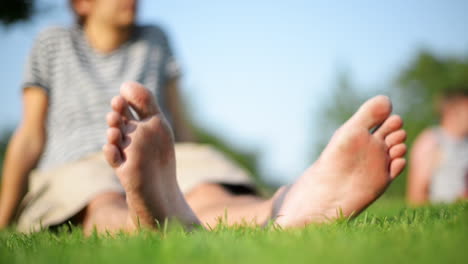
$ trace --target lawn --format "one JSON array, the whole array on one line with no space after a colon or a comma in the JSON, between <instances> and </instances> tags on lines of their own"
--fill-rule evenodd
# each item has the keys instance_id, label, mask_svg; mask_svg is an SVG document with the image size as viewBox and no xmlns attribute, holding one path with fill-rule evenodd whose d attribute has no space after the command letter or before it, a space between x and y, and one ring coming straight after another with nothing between
<instances>
[{"instance_id":1,"label":"lawn","mask_svg":"<svg viewBox=\"0 0 468 264\"><path fill-rule=\"evenodd\" d=\"M58 233L44 232L31 235L24 235L9 231L0 232L0 263L83 263L87 264L98 263L267 263L390 263L468 263L468 203L432 206L414 209L406 208L401 200L380 200L355 220L340 220L334 223L318 226L311 226L302 230L280 230L271 226L266 228L230 227L221 226L210 232L199 230L187 233L176 227L170 227L160 232L143 231L133 236L122 234L112 236L106 235L84 237L78 227L71 232L62 231Z\"/></svg>"}]
</instances>

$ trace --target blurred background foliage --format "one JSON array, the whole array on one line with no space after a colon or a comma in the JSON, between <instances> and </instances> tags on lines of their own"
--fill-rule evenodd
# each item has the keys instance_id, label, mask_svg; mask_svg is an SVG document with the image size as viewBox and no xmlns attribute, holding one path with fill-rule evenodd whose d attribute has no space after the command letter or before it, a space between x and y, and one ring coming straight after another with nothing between
<instances>
[{"instance_id":1,"label":"blurred background foliage","mask_svg":"<svg viewBox=\"0 0 468 264\"><path fill-rule=\"evenodd\" d=\"M35 13L36 9L35 2L37 1L31 0L9 0L1 2L3 3L0 5L0 24L3 24L5 26L9 26L19 22L27 21L31 19Z\"/></svg>"},{"instance_id":2,"label":"blurred background foliage","mask_svg":"<svg viewBox=\"0 0 468 264\"><path fill-rule=\"evenodd\" d=\"M344 122L356 111L357 107L369 97L377 93L383 93L389 95L394 102L395 112L402 115L405 121L405 128L408 133L409 150L415 138L423 129L437 124L437 101L443 91L453 86L468 83L468 57L458 56L439 56L427 50L422 50L413 57L408 59L408 63L404 65L391 83L382 83L379 89L370 91L357 88L357 84L353 83L350 71L342 71L338 73L326 106L319 115L319 132L314 134L323 136L313 139L310 149L315 159L328 141L334 130ZM258 151L240 149L224 140L222 135L216 135L194 123L192 124L199 142L209 144L216 147L251 173L263 190L272 190L271 186L262 181L263 178L259 170L258 161L259 155ZM34 0L10 0L0 4L0 24L6 27L32 19L37 10ZM405 191L406 170L390 188L386 195L395 196L403 196ZM0 133L0 170L3 163L7 143L13 130L5 130Z\"/></svg>"},{"instance_id":3,"label":"blurred background foliage","mask_svg":"<svg viewBox=\"0 0 468 264\"><path fill-rule=\"evenodd\" d=\"M11 135L11 132L9 131L2 131L0 134L0 171L4 170L3 169L3 162L5 157L7 144Z\"/></svg>"}]
</instances>

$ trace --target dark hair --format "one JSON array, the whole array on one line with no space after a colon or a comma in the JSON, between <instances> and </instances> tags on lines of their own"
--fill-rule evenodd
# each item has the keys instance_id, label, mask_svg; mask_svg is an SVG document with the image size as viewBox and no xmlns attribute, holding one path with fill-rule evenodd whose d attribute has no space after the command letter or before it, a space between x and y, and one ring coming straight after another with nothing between
<instances>
[{"instance_id":1,"label":"dark hair","mask_svg":"<svg viewBox=\"0 0 468 264\"><path fill-rule=\"evenodd\" d=\"M450 99L461 96L468 96L468 81L467 83L463 83L454 85L447 86L442 92L442 96L446 99Z\"/></svg>"}]
</instances>

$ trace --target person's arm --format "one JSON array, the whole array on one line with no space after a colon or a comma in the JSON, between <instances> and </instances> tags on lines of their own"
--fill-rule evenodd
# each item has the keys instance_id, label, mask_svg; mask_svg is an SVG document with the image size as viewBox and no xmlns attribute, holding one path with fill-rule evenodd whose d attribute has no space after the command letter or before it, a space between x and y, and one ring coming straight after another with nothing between
<instances>
[{"instance_id":1,"label":"person's arm","mask_svg":"<svg viewBox=\"0 0 468 264\"><path fill-rule=\"evenodd\" d=\"M36 165L42 153L46 139L45 123L48 105L48 98L46 93L43 89L36 87L29 87L24 90L23 95L23 118L11 139L8 145L3 168L1 189L0 192L0 229L5 227L10 224L19 204L23 197L27 188L28 176L31 171Z\"/></svg>"},{"instance_id":2,"label":"person's arm","mask_svg":"<svg viewBox=\"0 0 468 264\"><path fill-rule=\"evenodd\" d=\"M165 98L168 108L168 110L171 114L173 124L175 132L176 141L183 142L188 142L195 141L195 136L192 127L187 119L184 106L180 95L178 78L171 78L167 83L165 88L166 92L166 98Z\"/></svg>"},{"instance_id":3,"label":"person's arm","mask_svg":"<svg viewBox=\"0 0 468 264\"><path fill-rule=\"evenodd\" d=\"M410 167L408 177L407 200L412 205L422 205L428 202L429 198L429 190L431 175L433 174L438 153L437 146L437 142L432 131L428 130L420 135L416 140L412 148L410 156Z\"/></svg>"}]
</instances>

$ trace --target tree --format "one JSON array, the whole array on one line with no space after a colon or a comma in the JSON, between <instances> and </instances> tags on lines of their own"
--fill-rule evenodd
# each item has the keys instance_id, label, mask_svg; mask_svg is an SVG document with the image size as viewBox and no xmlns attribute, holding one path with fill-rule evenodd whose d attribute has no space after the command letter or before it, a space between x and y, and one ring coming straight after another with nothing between
<instances>
[{"instance_id":1,"label":"tree","mask_svg":"<svg viewBox=\"0 0 468 264\"><path fill-rule=\"evenodd\" d=\"M0 176L3 169L3 163L5 156L7 145L11 136L11 131L5 131L0 134Z\"/></svg>"},{"instance_id":2,"label":"tree","mask_svg":"<svg viewBox=\"0 0 468 264\"><path fill-rule=\"evenodd\" d=\"M37 1L31 0L9 0L1 2L3 3L0 6L0 23L6 26L8 26L18 22L26 21L32 18L35 12L35 2Z\"/></svg>"},{"instance_id":3,"label":"tree","mask_svg":"<svg viewBox=\"0 0 468 264\"><path fill-rule=\"evenodd\" d=\"M408 118L415 118L414 110L417 106L417 117L414 121L420 120L420 122L426 124L436 121L438 117L437 108L437 102L441 95L448 90L461 85L466 85L468 82L468 58L460 57L444 57L434 55L427 51L423 51L415 56L396 78L395 93L401 101L401 109Z\"/></svg>"}]
</instances>

